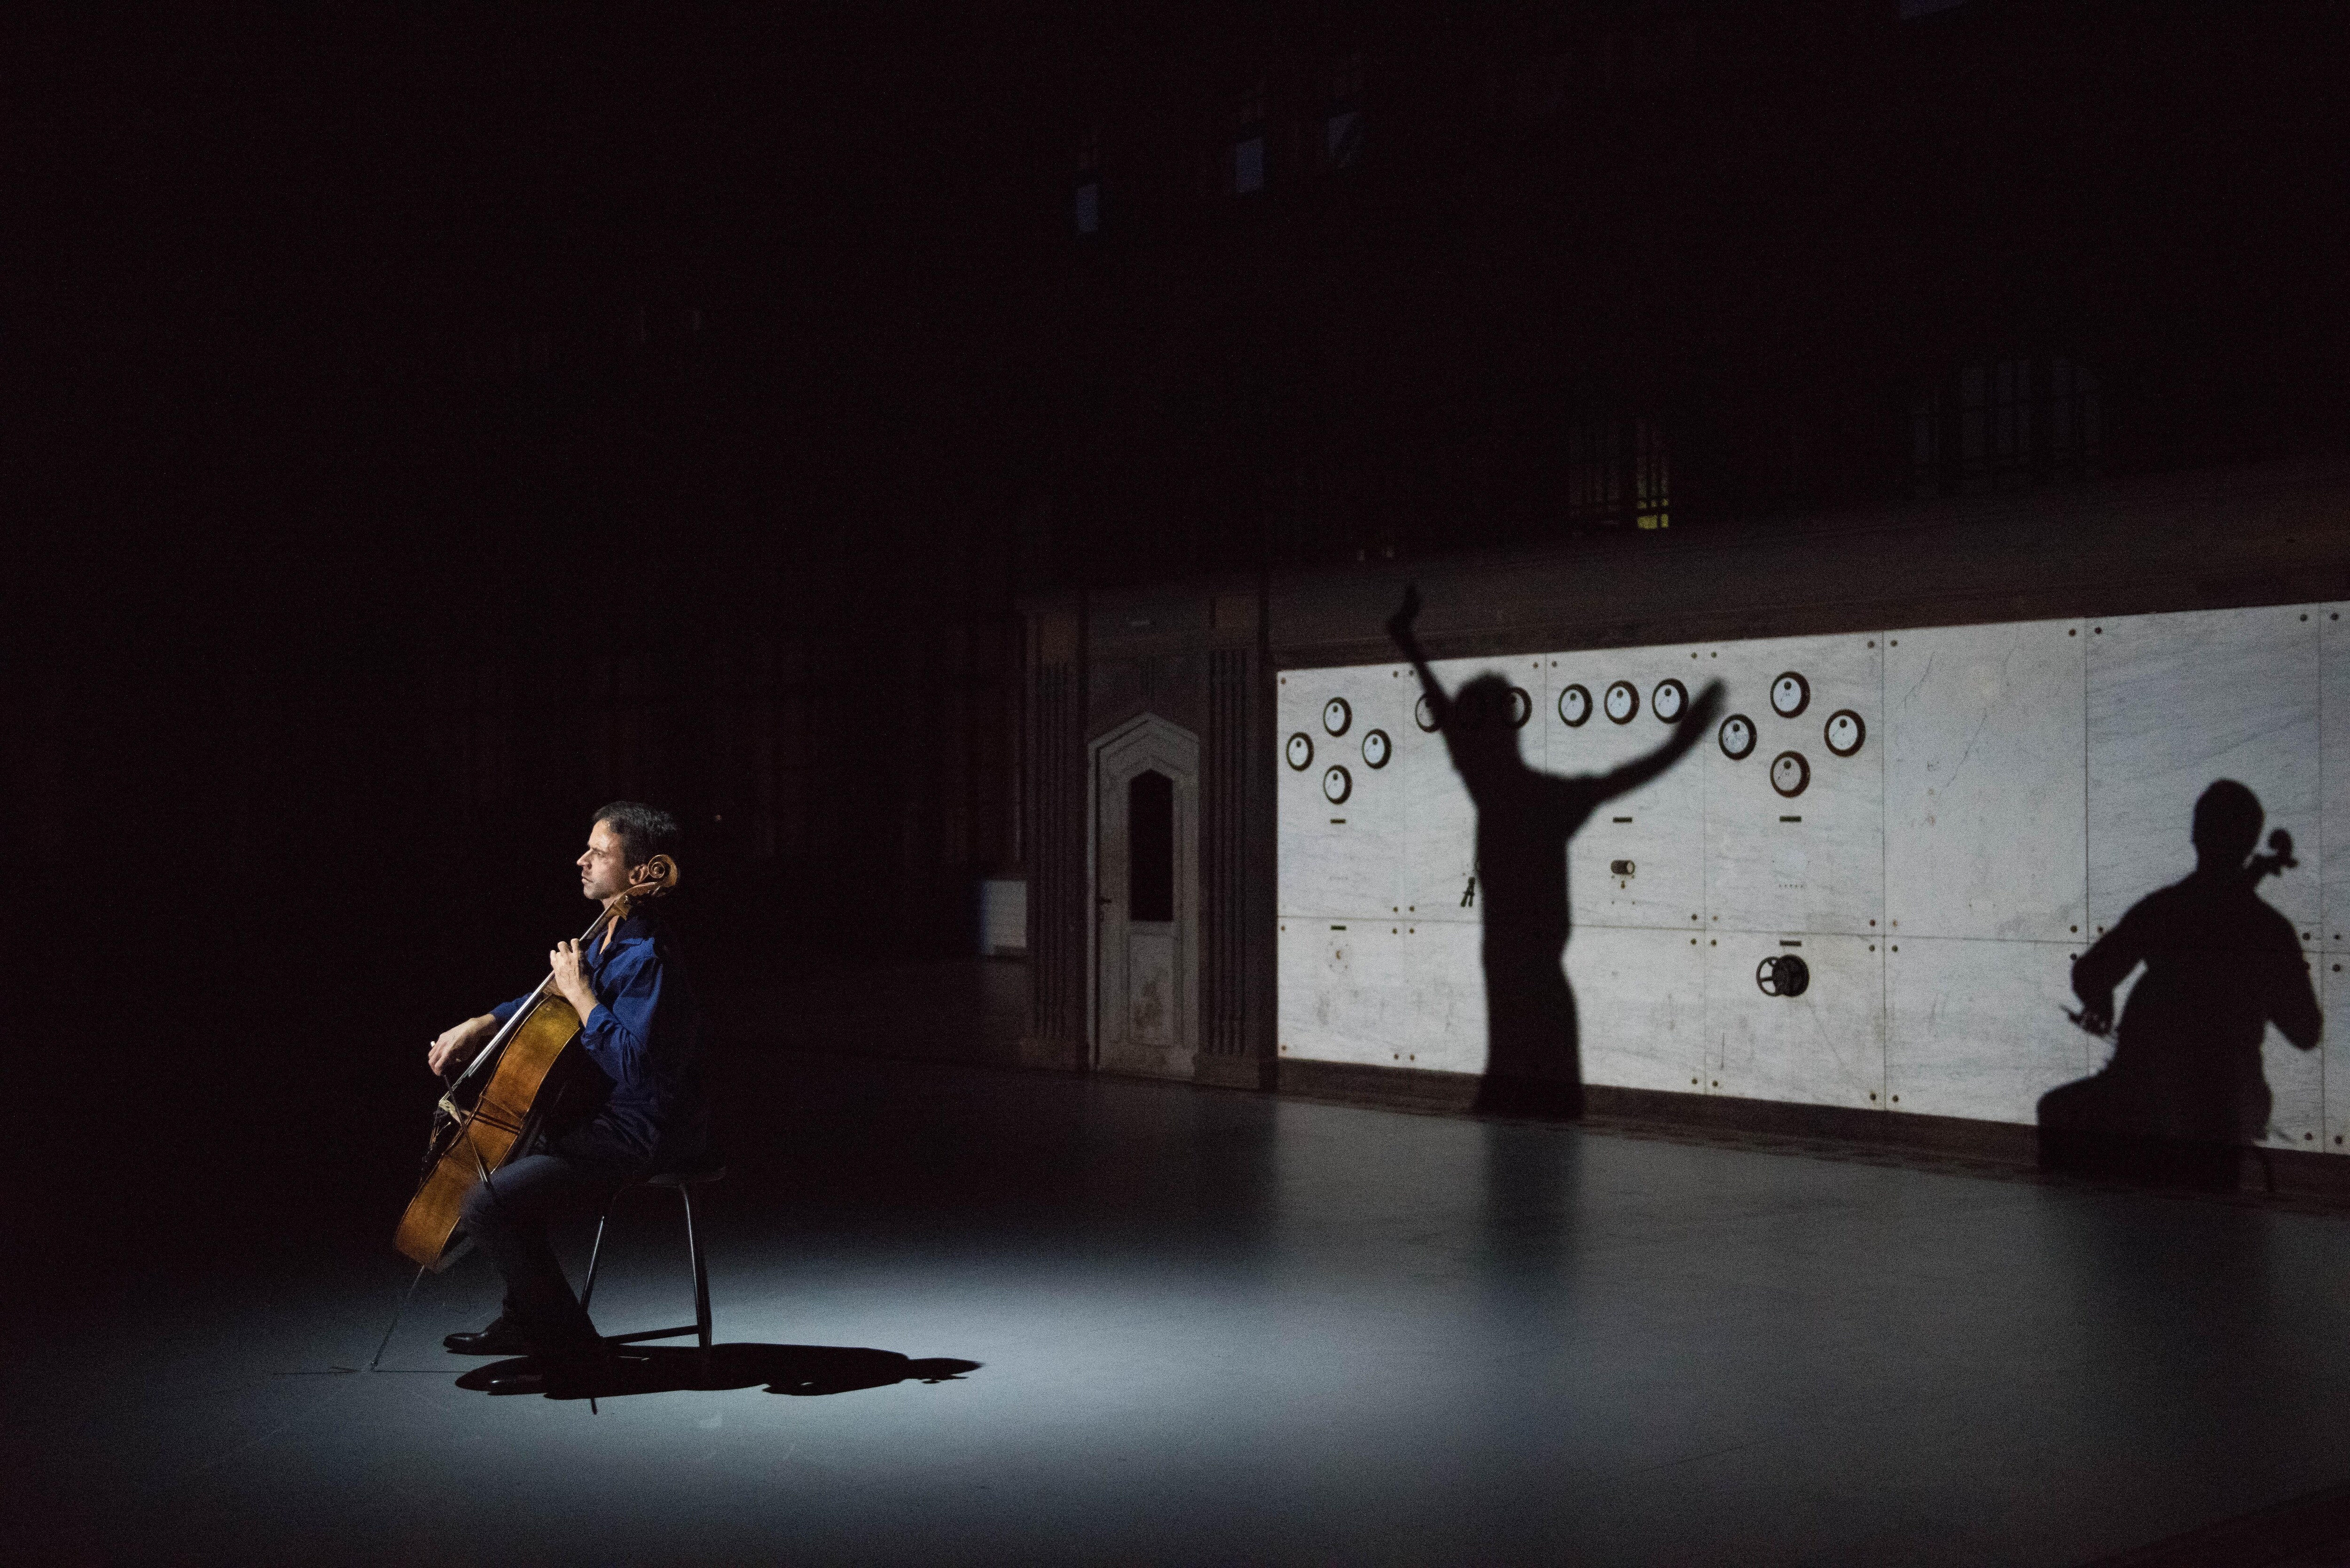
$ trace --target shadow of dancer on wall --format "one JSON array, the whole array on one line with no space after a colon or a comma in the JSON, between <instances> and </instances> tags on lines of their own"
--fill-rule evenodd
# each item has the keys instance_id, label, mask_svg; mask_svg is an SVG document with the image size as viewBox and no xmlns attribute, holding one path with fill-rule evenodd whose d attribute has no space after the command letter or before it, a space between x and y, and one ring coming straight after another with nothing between
<instances>
[{"instance_id":1,"label":"shadow of dancer on wall","mask_svg":"<svg viewBox=\"0 0 2350 1568\"><path fill-rule=\"evenodd\" d=\"M1482 950L1490 1051L1475 1108L1505 1115L1575 1117L1585 1108L1576 1009L1562 964L1571 929L1566 850L1568 841L1600 805L1654 779L1683 757L1711 725L1723 701L1719 680L1698 694L1665 743L1606 774L1562 777L1529 767L1521 753L1511 687L1496 673L1480 674L1449 695L1434 677L1413 630L1421 602L1415 584L1386 628L1414 668L1453 763L1476 807L1475 866L1481 899Z\"/></svg>"},{"instance_id":2,"label":"shadow of dancer on wall","mask_svg":"<svg viewBox=\"0 0 2350 1568\"><path fill-rule=\"evenodd\" d=\"M2192 833L2198 868L2185 879L2145 897L2073 964L2072 985L2084 1005L2074 1020L2092 1035L2115 1037L2114 1055L2099 1074L2051 1091L2038 1102L2039 1150L2042 1168L2149 1183L2224 1190L2237 1186L2242 1149L2259 1145L2268 1130L2272 1097L2263 1075L2262 1047L2268 1023L2304 1052L2318 1044L2323 1021L2293 926L2257 894L2263 877L2293 865L2291 837L2281 829L2271 836L2272 853L2252 857L2265 816L2259 800L2246 785L2224 778L2209 786L2194 807ZM2147 970L2130 993L2117 1030L2113 1027L2114 992L2142 962Z\"/></svg>"}]
</instances>

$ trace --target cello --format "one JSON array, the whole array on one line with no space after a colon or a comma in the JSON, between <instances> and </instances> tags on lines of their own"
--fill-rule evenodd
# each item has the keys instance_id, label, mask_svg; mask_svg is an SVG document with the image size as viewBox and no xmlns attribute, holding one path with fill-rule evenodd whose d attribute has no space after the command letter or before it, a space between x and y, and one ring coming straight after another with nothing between
<instances>
[{"instance_id":1,"label":"cello","mask_svg":"<svg viewBox=\"0 0 2350 1568\"><path fill-rule=\"evenodd\" d=\"M450 1080L434 1113L419 1185L398 1226L394 1246L422 1271L441 1272L462 1256L468 1243L455 1235L463 1203L473 1187L533 1147L556 1096L548 1092L577 1054L571 1050L584 1023L569 1003L553 992L551 972L504 1023L462 1073ZM657 855L630 871L629 887L602 911L577 940L583 950L597 935L627 919L636 903L660 898L678 885L680 869L668 855Z\"/></svg>"}]
</instances>

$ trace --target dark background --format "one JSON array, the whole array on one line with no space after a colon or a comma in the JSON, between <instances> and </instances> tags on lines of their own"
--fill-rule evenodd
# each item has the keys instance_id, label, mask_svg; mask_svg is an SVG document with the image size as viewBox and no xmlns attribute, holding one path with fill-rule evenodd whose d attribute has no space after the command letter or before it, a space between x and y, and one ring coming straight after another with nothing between
<instances>
[{"instance_id":1,"label":"dark background","mask_svg":"<svg viewBox=\"0 0 2350 1568\"><path fill-rule=\"evenodd\" d=\"M622 11L531 6L15 13L5 43L10 171L0 336L13 1047L26 1133L11 1231L119 1262L121 1236L183 1237L258 1168L321 1226L392 1222L431 1093L417 1059L432 1032L535 981L546 944L586 923L568 865L597 804L648 797L688 821L683 925L706 986L747 996L822 969L972 950L975 879L1022 872L1021 597L1147 580L1345 571L1471 551L1639 549L1631 431L1669 446L1671 530L2340 448L2345 120L2334 5L1981 0L1905 19L1900 0L1527 4ZM2017 366L2025 447L2003 450L1964 405L1999 366ZM2097 439L2054 442L2059 365L2094 377ZM1236 190L1236 157L1260 142L1263 188Z\"/></svg>"}]
</instances>

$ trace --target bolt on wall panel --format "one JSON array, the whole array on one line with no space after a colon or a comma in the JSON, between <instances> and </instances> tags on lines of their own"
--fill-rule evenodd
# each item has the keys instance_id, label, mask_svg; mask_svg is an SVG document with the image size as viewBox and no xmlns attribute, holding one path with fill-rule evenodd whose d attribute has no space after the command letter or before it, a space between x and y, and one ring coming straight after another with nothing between
<instances>
[{"instance_id":1,"label":"bolt on wall panel","mask_svg":"<svg viewBox=\"0 0 2350 1568\"><path fill-rule=\"evenodd\" d=\"M1685 1093L1699 1093L1707 1069L1705 969L1701 940L1679 930L1586 927L1575 932L1566 952L1565 970L1576 1005L1583 1075L1587 1084Z\"/></svg>"},{"instance_id":2,"label":"bolt on wall panel","mask_svg":"<svg viewBox=\"0 0 2350 1568\"><path fill-rule=\"evenodd\" d=\"M1799 930L1866 936L1881 930L1884 915L1882 638L1859 636L1766 639L1722 645L1705 663L1726 680L1728 714L1692 758L1704 771L1708 932ZM1729 744L1735 720L1745 722L1737 745Z\"/></svg>"},{"instance_id":3,"label":"bolt on wall panel","mask_svg":"<svg viewBox=\"0 0 2350 1568\"><path fill-rule=\"evenodd\" d=\"M1409 722L1399 682L1383 667L1290 672L1279 678L1276 743L1282 749L1276 784L1279 832L1276 847L1278 909L1284 914L1365 917L1388 915L1397 900L1400 869L1398 849L1406 837L1405 800L1392 753L1399 721Z\"/></svg>"},{"instance_id":4,"label":"bolt on wall panel","mask_svg":"<svg viewBox=\"0 0 2350 1568\"><path fill-rule=\"evenodd\" d=\"M2086 1076L2103 1065L2111 1046L2082 1031L2064 1014L2079 1006L2070 989L2071 964L2082 945L2015 940L1920 938L1905 931L1898 942L1885 944L1887 1108L1905 1112L2033 1125L2039 1098L2048 1091Z\"/></svg>"},{"instance_id":5,"label":"bolt on wall panel","mask_svg":"<svg viewBox=\"0 0 2350 1568\"><path fill-rule=\"evenodd\" d=\"M1894 632L1886 639L1885 838L1887 929L1906 939L1925 937L2079 941L2087 921L2083 623L2045 621Z\"/></svg>"},{"instance_id":6,"label":"bolt on wall panel","mask_svg":"<svg viewBox=\"0 0 2350 1568\"><path fill-rule=\"evenodd\" d=\"M1601 804L1570 843L1568 854L1574 919L1578 928L1627 927L1694 931L1701 926L1705 890L1704 774L1692 755L1637 789ZM1551 700L1536 717L1545 732L1549 772L1570 775L1600 775L1637 760L1671 740L1677 721L1708 680L1705 659L1688 648L1655 647L1562 654L1544 661Z\"/></svg>"},{"instance_id":7,"label":"bolt on wall panel","mask_svg":"<svg viewBox=\"0 0 2350 1568\"><path fill-rule=\"evenodd\" d=\"M1864 937L1808 933L1802 936L1725 932L1702 948L1706 965L1707 1092L1759 1099L1866 1108L1883 1108L1886 1077L1883 945ZM1809 976L1801 995L1766 995L1757 979L1763 963L1785 956L1800 958Z\"/></svg>"},{"instance_id":8,"label":"bolt on wall panel","mask_svg":"<svg viewBox=\"0 0 2350 1568\"><path fill-rule=\"evenodd\" d=\"M2261 895L2289 919L2304 941L2315 941L2319 928L2319 630L2323 607L2299 606L2092 619L2086 631L2087 856L2091 936L2111 929L2138 899L2189 875L2196 867L2190 828L2196 801L2214 781L2231 778L2252 789L2266 812L2266 827L2291 833L2302 864L2263 885Z\"/></svg>"}]
</instances>

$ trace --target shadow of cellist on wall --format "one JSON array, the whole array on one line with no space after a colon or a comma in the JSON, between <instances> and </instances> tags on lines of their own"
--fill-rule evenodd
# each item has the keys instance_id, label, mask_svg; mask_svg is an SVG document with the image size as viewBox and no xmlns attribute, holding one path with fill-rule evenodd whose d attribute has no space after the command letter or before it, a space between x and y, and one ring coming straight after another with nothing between
<instances>
[{"instance_id":1,"label":"shadow of cellist on wall","mask_svg":"<svg viewBox=\"0 0 2350 1568\"><path fill-rule=\"evenodd\" d=\"M1496 673L1480 674L1449 695L1431 672L1413 629L1420 603L1415 584L1386 628L1418 674L1452 763L1477 809L1476 864L1489 1039L1487 1067L1475 1106L1478 1110L1512 1115L1578 1117L1584 1106L1576 1009L1562 964L1571 929L1566 844L1598 806L1658 777L1683 757L1711 723L1723 701L1718 680L1698 694L1664 743L1606 774L1565 776L1530 768L1522 755L1511 687Z\"/></svg>"},{"instance_id":2,"label":"shadow of cellist on wall","mask_svg":"<svg viewBox=\"0 0 2350 1568\"><path fill-rule=\"evenodd\" d=\"M2268 1130L2272 1098L2262 1068L2262 1045L2269 1023L2302 1051L2316 1046L2323 1023L2306 963L2292 925L2256 893L2263 877L2294 865L2291 837L2281 829L2272 836L2270 855L2251 856L2265 817L2259 800L2246 785L2224 778L2209 786L2195 805L2192 833L2198 867L2189 877L2142 898L2073 966L2073 987L2084 1004L2074 1021L2093 1035L2114 1034L2115 1053L2101 1073L2049 1092L2038 1106L2040 1160L2043 1168L2202 1189L2234 1189L2244 1148L2259 1146ZM2142 962L2147 970L2131 992L2116 1031L2113 1025L2114 991Z\"/></svg>"}]
</instances>

